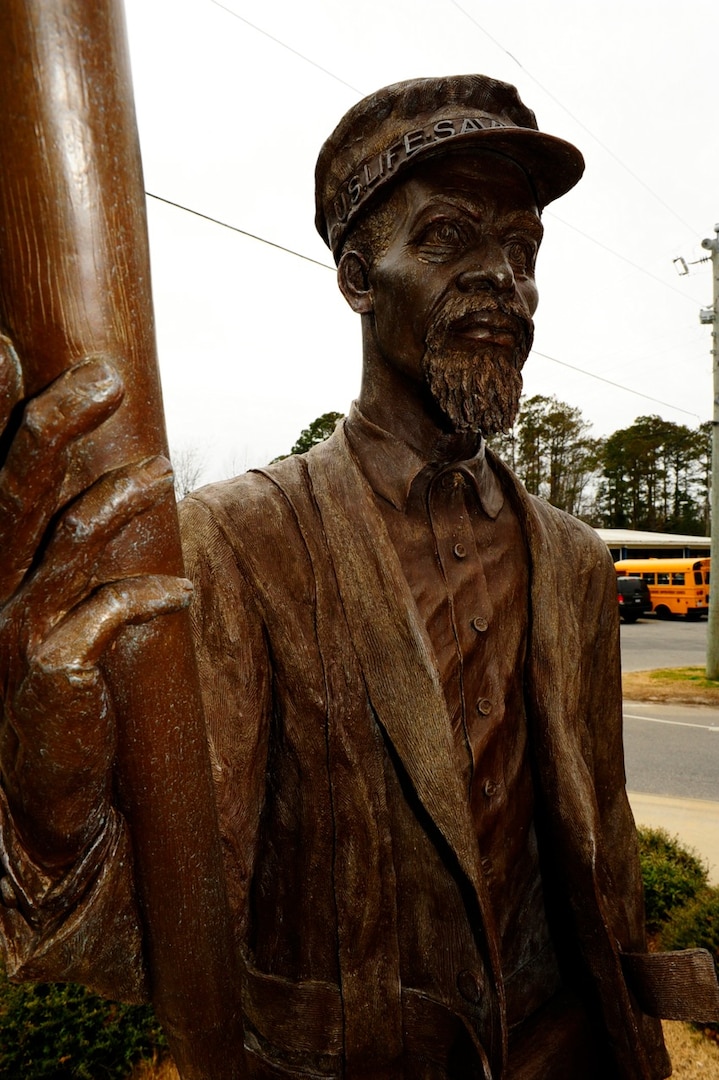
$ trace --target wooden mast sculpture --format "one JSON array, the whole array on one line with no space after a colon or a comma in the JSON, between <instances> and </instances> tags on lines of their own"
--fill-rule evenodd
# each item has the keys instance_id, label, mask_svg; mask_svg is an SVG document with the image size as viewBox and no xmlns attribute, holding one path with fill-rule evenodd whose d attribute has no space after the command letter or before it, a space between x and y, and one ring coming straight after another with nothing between
<instances>
[{"instance_id":1,"label":"wooden mast sculpture","mask_svg":"<svg viewBox=\"0 0 719 1080\"><path fill-rule=\"evenodd\" d=\"M121 0L5 0L0 41L0 161L0 324L15 344L22 363L25 396L30 398L82 357L100 354L112 359L124 379L125 397L117 413L95 434L84 439L74 454L67 496L72 496L105 471L167 452L155 349L144 197ZM184 1080L238 1080L245 1076L239 996L199 690L188 616L184 612L124 631L105 666L121 722L117 768L120 799L131 830L153 1002ZM184 575L174 501L169 497L125 532L104 566L105 580L147 573Z\"/></svg>"}]
</instances>

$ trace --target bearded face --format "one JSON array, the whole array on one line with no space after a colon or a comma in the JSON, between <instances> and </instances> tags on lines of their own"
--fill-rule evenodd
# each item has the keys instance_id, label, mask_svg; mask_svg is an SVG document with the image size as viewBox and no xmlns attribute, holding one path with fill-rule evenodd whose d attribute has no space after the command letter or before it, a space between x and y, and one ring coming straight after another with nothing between
<instances>
[{"instance_id":1,"label":"bearded face","mask_svg":"<svg viewBox=\"0 0 719 1080\"><path fill-rule=\"evenodd\" d=\"M521 371L533 341L533 315L539 301L534 273L542 232L541 220L527 176L518 165L499 155L483 151L454 154L422 163L394 192L386 205L391 212L384 241L367 262L367 287L358 289L356 309L366 315L370 357L380 356L383 370L406 392L426 402L428 390L446 422L442 426L458 432L480 430L487 435L508 429L516 416L522 386ZM351 281L345 295L352 295Z\"/></svg>"},{"instance_id":2,"label":"bearded face","mask_svg":"<svg viewBox=\"0 0 719 1080\"><path fill-rule=\"evenodd\" d=\"M534 324L524 311L517 312L516 306L487 295L483 298L479 310L476 304L470 307L465 300L456 300L448 305L431 325L422 359L422 371L432 397L454 430L480 432L486 436L510 430L517 414L523 383L521 370L532 345Z\"/></svg>"}]
</instances>

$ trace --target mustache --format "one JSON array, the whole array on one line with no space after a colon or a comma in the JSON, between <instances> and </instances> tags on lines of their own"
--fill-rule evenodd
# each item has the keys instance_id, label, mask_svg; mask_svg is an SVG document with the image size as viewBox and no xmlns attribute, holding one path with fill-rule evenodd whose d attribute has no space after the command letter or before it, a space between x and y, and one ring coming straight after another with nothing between
<instances>
[{"instance_id":1,"label":"mustache","mask_svg":"<svg viewBox=\"0 0 719 1080\"><path fill-rule=\"evenodd\" d=\"M480 296L464 297L450 297L441 304L431 318L426 337L426 345L452 332L458 324L486 318L490 323L495 315L498 325L513 332L516 336L519 344L529 352L533 341L534 331L533 321L523 306L511 299L487 293Z\"/></svg>"}]
</instances>

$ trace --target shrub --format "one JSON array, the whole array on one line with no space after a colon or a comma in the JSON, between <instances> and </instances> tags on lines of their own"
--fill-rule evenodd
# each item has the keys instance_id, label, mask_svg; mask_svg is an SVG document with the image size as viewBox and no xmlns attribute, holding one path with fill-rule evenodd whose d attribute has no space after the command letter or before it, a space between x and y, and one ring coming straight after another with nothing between
<instances>
[{"instance_id":1,"label":"shrub","mask_svg":"<svg viewBox=\"0 0 719 1080\"><path fill-rule=\"evenodd\" d=\"M662 949L706 948L712 955L719 975L719 887L704 889L687 904L673 913L663 928L660 934Z\"/></svg>"},{"instance_id":2,"label":"shrub","mask_svg":"<svg viewBox=\"0 0 719 1080\"><path fill-rule=\"evenodd\" d=\"M137 1059L148 1057L167 1044L150 1008L111 1003L78 986L53 984L10 985L0 967L0 1080L107 1080L125 1080Z\"/></svg>"},{"instance_id":3,"label":"shrub","mask_svg":"<svg viewBox=\"0 0 719 1080\"><path fill-rule=\"evenodd\" d=\"M693 851L662 829L639 828L638 833L641 868L644 886L647 927L650 933L657 932L673 911L694 898L707 884L708 876L706 867Z\"/></svg>"},{"instance_id":4,"label":"shrub","mask_svg":"<svg viewBox=\"0 0 719 1080\"><path fill-rule=\"evenodd\" d=\"M719 977L719 887L704 888L697 896L684 906L675 911L661 930L660 939L660 948L669 950L691 948L706 948L712 955L717 973ZM705 1023L699 1025L706 1034L712 1035L716 1040L719 1035L719 1023Z\"/></svg>"}]
</instances>

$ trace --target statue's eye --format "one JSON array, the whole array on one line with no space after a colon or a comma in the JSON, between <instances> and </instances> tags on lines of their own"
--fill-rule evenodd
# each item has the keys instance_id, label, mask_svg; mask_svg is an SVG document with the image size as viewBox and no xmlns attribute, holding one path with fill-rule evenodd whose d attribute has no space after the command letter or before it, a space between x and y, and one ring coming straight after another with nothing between
<instances>
[{"instance_id":1,"label":"statue's eye","mask_svg":"<svg viewBox=\"0 0 719 1080\"><path fill-rule=\"evenodd\" d=\"M459 228L454 222L443 220L432 223L425 232L422 238L423 243L443 245L451 245L459 243L461 239L461 234Z\"/></svg>"},{"instance_id":2,"label":"statue's eye","mask_svg":"<svg viewBox=\"0 0 719 1080\"><path fill-rule=\"evenodd\" d=\"M536 254L536 245L528 241L511 240L505 247L505 252L507 259L515 272L525 275L533 273L534 269Z\"/></svg>"},{"instance_id":3,"label":"statue's eye","mask_svg":"<svg viewBox=\"0 0 719 1080\"><path fill-rule=\"evenodd\" d=\"M461 226L456 222L446 219L432 221L422 232L418 239L417 246L421 253L429 259L449 256L462 247L465 238Z\"/></svg>"}]
</instances>

